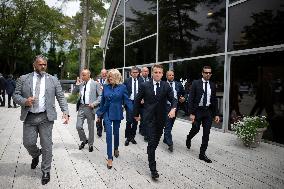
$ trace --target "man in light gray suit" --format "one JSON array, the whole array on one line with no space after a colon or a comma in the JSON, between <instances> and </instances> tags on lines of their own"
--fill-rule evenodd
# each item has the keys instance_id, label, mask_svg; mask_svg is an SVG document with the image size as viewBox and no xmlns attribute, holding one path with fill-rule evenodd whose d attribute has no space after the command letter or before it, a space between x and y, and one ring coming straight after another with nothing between
<instances>
[{"instance_id":1,"label":"man in light gray suit","mask_svg":"<svg viewBox=\"0 0 284 189\"><path fill-rule=\"evenodd\" d=\"M13 99L17 104L21 105L21 114L20 118L23 122L23 144L32 158L31 169L35 169L39 162L39 157L42 153L42 158L41 169L43 174L41 182L43 186L50 181L50 173L52 158L52 130L54 122L57 118L57 113L55 107L55 96L63 113L64 124L67 124L69 120L68 106L59 81L53 76L46 73L47 65L47 60L42 54L35 57L33 65L35 71L33 72L22 76L18 79L13 97ZM38 134L39 136L42 149L40 149L36 146Z\"/></svg>"},{"instance_id":2,"label":"man in light gray suit","mask_svg":"<svg viewBox=\"0 0 284 189\"><path fill-rule=\"evenodd\" d=\"M74 93L78 93L80 94L79 99L77 103L77 111L78 111L76 127L77 130L79 135L80 141L82 141L81 145L79 146L79 150L83 149L86 143L90 144L89 145L89 152L93 152L94 132L94 127L95 113L97 108L100 103L101 99L101 92L102 94L101 85L97 82L90 78L91 74L91 73L88 69L84 69L81 73L81 79L77 78L76 84L72 92L74 95ZM85 118L86 119L87 119L89 134L89 139L87 140L85 132L83 126Z\"/></svg>"}]
</instances>

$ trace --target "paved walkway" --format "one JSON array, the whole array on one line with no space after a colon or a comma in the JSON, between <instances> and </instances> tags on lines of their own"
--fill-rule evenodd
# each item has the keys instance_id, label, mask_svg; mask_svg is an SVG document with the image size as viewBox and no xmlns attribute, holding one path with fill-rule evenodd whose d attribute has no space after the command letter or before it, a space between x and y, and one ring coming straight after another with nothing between
<instances>
[{"instance_id":1,"label":"paved walkway","mask_svg":"<svg viewBox=\"0 0 284 189\"><path fill-rule=\"evenodd\" d=\"M30 169L31 158L28 154L22 143L22 124L19 119L20 108L0 108L0 189L17 188L50 188L54 189L59 188L97 188L117 188L122 189L127 188L144 189L155 188L164 189L181 188L214 188L218 189L225 188L257 188L284 188L284 148L274 145L265 143L261 143L259 147L254 149L249 149L243 146L234 134L224 133L212 130L207 154L213 161L212 165L198 159L199 148L201 141L202 131L192 140L192 149L188 150L185 146L185 142L186 136L190 129L190 124L177 120L173 129L174 147L174 152L170 153L167 149L167 146L161 142L156 152L157 160L157 168L160 174L159 181L153 181L150 177L147 161L146 144L143 140L142 136L137 135L137 145L130 144L127 148L124 145L124 134L125 122L122 122L120 132L120 156L114 159L112 170L108 170L106 166L106 151L105 132L102 138L95 138L95 148L92 153L88 152L88 147L81 151L77 150L80 143L75 127L76 119L75 105L71 104L69 106L71 113L71 123L67 126L63 125L61 120L56 121L53 130L53 158L51 174L51 182L44 186L41 185L41 176L40 165L34 170Z\"/></svg>"}]
</instances>

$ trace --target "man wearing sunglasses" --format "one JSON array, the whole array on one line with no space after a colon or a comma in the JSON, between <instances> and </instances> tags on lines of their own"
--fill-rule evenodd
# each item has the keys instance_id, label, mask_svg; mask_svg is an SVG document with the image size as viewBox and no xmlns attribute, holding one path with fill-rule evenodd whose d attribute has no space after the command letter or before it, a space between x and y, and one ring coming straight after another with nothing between
<instances>
[{"instance_id":1,"label":"man wearing sunglasses","mask_svg":"<svg viewBox=\"0 0 284 189\"><path fill-rule=\"evenodd\" d=\"M212 74L212 70L210 66L204 66L202 72L202 78L198 80L193 81L192 86L191 94L189 100L190 108L189 106L190 119L192 122L192 128L187 136L186 145L189 150L191 146L191 139L198 133L200 129L201 123L203 127L203 132L202 143L200 149L199 159L204 161L207 163L213 163L205 154L208 144L210 131L212 123L213 118L216 123L218 123L220 119L216 112L218 112L217 107L216 88L214 83L210 81Z\"/></svg>"}]
</instances>

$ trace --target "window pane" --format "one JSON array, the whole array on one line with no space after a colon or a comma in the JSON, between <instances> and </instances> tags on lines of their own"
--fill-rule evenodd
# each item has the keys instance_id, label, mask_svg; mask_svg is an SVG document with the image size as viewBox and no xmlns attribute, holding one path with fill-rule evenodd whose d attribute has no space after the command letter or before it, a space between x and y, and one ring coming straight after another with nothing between
<instances>
[{"instance_id":1,"label":"window pane","mask_svg":"<svg viewBox=\"0 0 284 189\"><path fill-rule=\"evenodd\" d=\"M284 4L283 0L251 0L245 2L229 8L229 36L228 49L229 51L266 46L280 44L284 43Z\"/></svg>"},{"instance_id":2,"label":"window pane","mask_svg":"<svg viewBox=\"0 0 284 189\"><path fill-rule=\"evenodd\" d=\"M185 97L186 101L183 103L179 103L179 106L178 117L184 119L189 120L188 113L188 108L191 104L188 104L188 99L190 91L192 81L195 80L199 79L203 76L201 74L203 66L208 65L212 67L212 76L210 80L214 82L215 83L217 87L217 91L218 109L221 115L223 114L223 99L224 85L223 87L224 81L224 58L223 56L221 57L217 57L195 60L189 61L185 61L174 63L169 65L169 67L174 69L175 80L181 82L185 90ZM222 127L222 123L217 124L213 123L213 127L219 128L221 129Z\"/></svg>"},{"instance_id":3,"label":"window pane","mask_svg":"<svg viewBox=\"0 0 284 189\"><path fill-rule=\"evenodd\" d=\"M126 15L126 44L137 40L150 35L156 33L157 29L156 25L157 19L156 1L142 0L129 0L126 4L126 9L125 7Z\"/></svg>"},{"instance_id":4,"label":"window pane","mask_svg":"<svg viewBox=\"0 0 284 189\"><path fill-rule=\"evenodd\" d=\"M123 67L124 58L122 57L124 56L123 51L124 47L123 49L124 44L123 37L124 33L123 32L123 25L120 26L111 32L107 48L105 63L106 69L116 68Z\"/></svg>"},{"instance_id":5,"label":"window pane","mask_svg":"<svg viewBox=\"0 0 284 189\"><path fill-rule=\"evenodd\" d=\"M123 22L123 17L124 15L123 10L124 12L123 5L124 5L123 0L121 0L121 1L116 14L112 27L113 28Z\"/></svg>"},{"instance_id":6,"label":"window pane","mask_svg":"<svg viewBox=\"0 0 284 189\"><path fill-rule=\"evenodd\" d=\"M194 0L190 1L159 1L159 61L183 58L215 53L224 52L225 11L225 0L210 1L210 3L206 3Z\"/></svg>"},{"instance_id":7,"label":"window pane","mask_svg":"<svg viewBox=\"0 0 284 189\"><path fill-rule=\"evenodd\" d=\"M156 36L152 36L154 37L151 37L141 41L128 46L126 46L126 66L130 66L139 65L150 63L154 63L156 58Z\"/></svg>"},{"instance_id":8,"label":"window pane","mask_svg":"<svg viewBox=\"0 0 284 189\"><path fill-rule=\"evenodd\" d=\"M270 125L262 138L284 144L284 127L282 127L284 120L284 63L284 51L278 52L259 54L236 57L232 57L231 64L231 77L230 100L230 124L235 121L237 116L244 115L263 115L268 116L268 120ZM230 125L228 129L231 129Z\"/></svg>"}]
</instances>

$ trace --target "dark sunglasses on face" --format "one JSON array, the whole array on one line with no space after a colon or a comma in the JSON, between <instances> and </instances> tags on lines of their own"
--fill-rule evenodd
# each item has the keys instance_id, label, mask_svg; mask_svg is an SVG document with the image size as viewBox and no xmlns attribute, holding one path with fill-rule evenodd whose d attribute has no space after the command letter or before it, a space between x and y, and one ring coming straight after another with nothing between
<instances>
[{"instance_id":1,"label":"dark sunglasses on face","mask_svg":"<svg viewBox=\"0 0 284 189\"><path fill-rule=\"evenodd\" d=\"M212 74L212 72L202 72L205 74Z\"/></svg>"}]
</instances>

